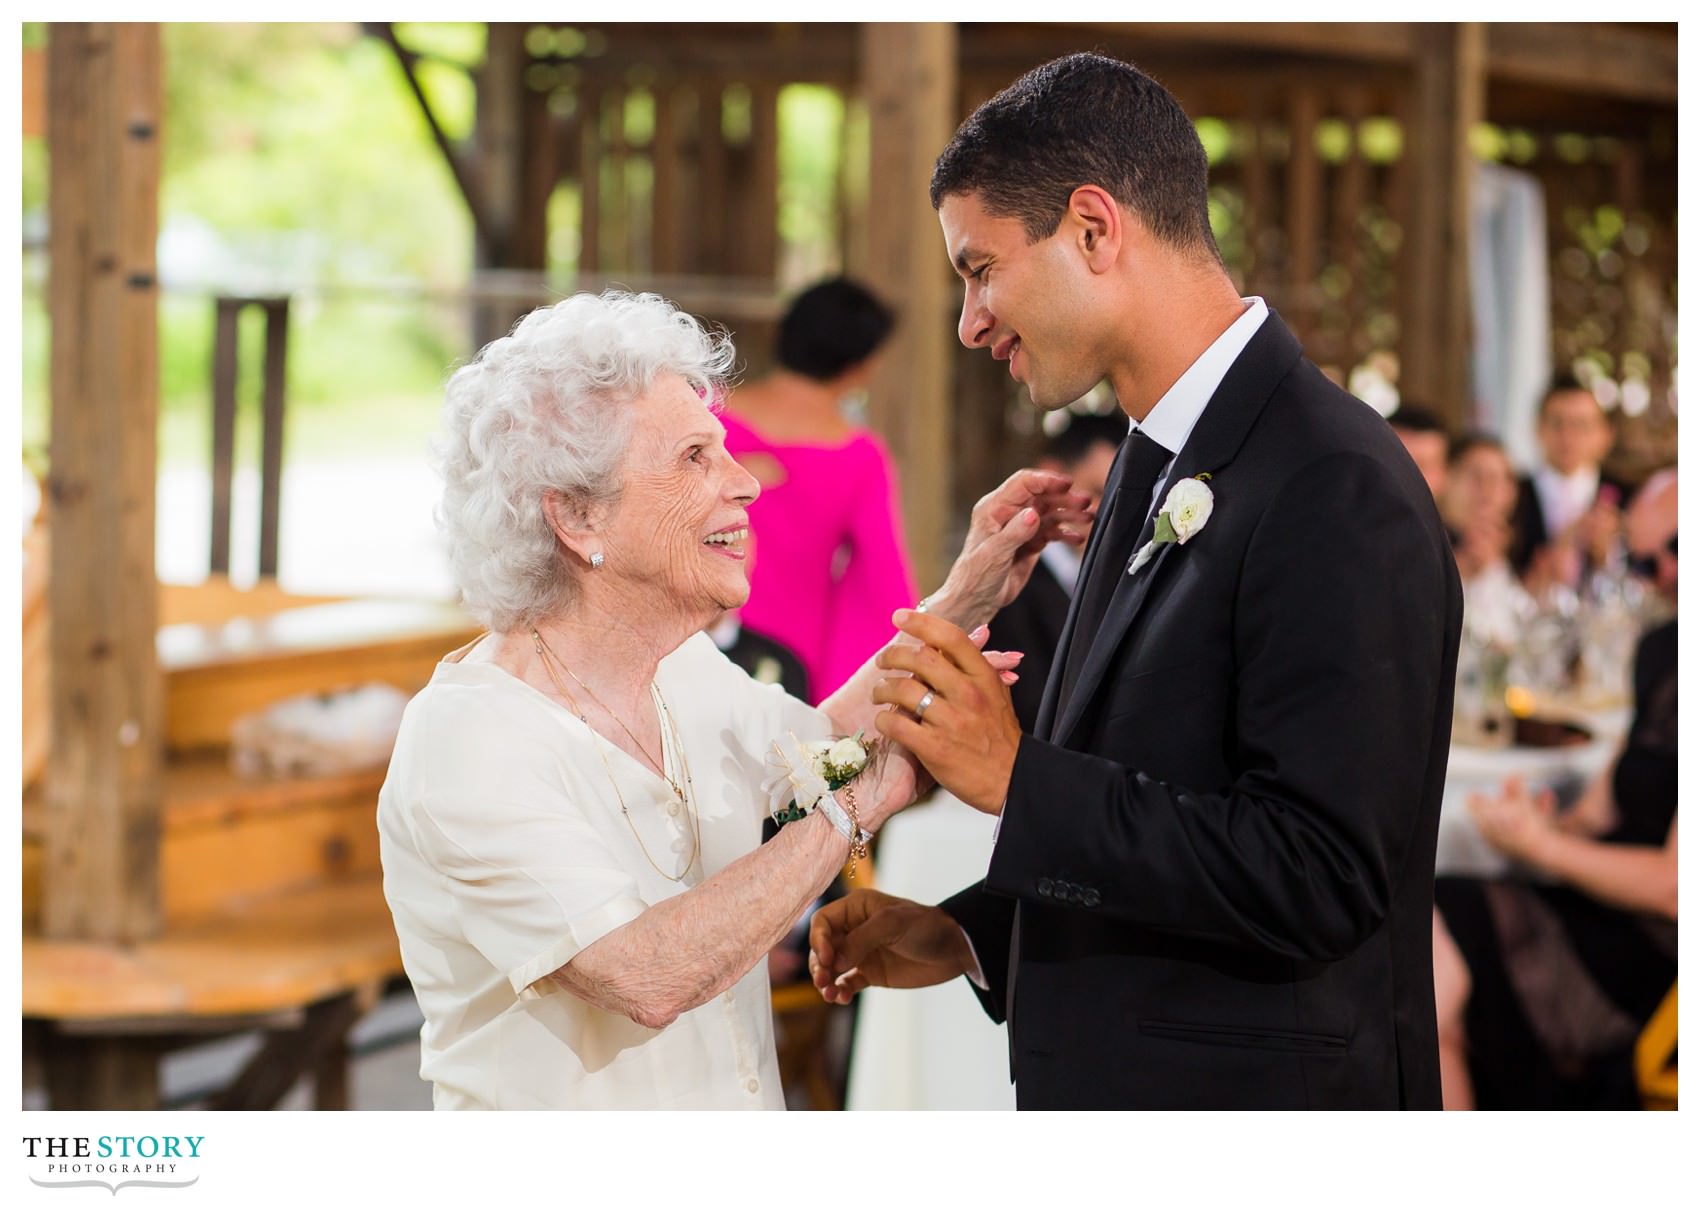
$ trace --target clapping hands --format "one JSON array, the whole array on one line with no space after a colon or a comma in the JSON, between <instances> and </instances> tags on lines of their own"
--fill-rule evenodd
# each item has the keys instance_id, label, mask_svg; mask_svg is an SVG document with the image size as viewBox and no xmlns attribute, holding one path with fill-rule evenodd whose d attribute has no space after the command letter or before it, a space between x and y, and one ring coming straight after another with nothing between
<instances>
[{"instance_id":1,"label":"clapping hands","mask_svg":"<svg viewBox=\"0 0 1700 1212\"><path fill-rule=\"evenodd\" d=\"M1536 864L1543 842L1556 831L1556 800L1550 788L1530 793L1519 776L1508 777L1496 795L1469 794L1466 803L1482 837L1501 852L1518 861Z\"/></svg>"}]
</instances>

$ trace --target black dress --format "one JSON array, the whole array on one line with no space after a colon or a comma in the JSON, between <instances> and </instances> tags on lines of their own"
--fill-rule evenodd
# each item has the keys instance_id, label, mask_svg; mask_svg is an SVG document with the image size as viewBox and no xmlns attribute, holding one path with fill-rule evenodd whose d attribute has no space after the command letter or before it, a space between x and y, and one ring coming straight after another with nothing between
<instances>
[{"instance_id":1,"label":"black dress","mask_svg":"<svg viewBox=\"0 0 1700 1212\"><path fill-rule=\"evenodd\" d=\"M1630 1058L1636 1036L1676 978L1676 924L1672 921L1607 906L1568 886L1527 882L1513 877L1489 879L1442 877L1436 882L1436 904L1469 967L1473 986L1464 1021L1478 1105L1485 1109L1636 1105ZM1677 633L1674 621L1644 635L1635 654L1635 718L1611 779L1619 823L1599 841L1624 845L1663 846L1677 809Z\"/></svg>"}]
</instances>

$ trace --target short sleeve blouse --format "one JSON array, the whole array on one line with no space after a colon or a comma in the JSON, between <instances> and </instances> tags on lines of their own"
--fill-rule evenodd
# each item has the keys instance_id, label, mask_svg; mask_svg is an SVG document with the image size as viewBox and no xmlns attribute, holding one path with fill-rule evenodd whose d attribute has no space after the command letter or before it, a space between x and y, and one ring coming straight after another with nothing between
<instances>
[{"instance_id":1,"label":"short sleeve blouse","mask_svg":"<svg viewBox=\"0 0 1700 1212\"><path fill-rule=\"evenodd\" d=\"M726 993L657 1031L592 1006L544 979L594 941L707 878L760 844L762 755L778 735L826 736L831 726L822 713L744 675L699 633L660 663L655 685L677 725L684 752L666 755L671 773L688 770L700 821L702 856L679 883L666 876L682 869L691 852L689 815L654 772L594 734L582 721L492 662L488 637L446 659L406 711L378 808L381 858L405 967L424 1013L421 1076L433 1082L437 1108L782 1108L765 966L758 964Z\"/></svg>"}]
</instances>

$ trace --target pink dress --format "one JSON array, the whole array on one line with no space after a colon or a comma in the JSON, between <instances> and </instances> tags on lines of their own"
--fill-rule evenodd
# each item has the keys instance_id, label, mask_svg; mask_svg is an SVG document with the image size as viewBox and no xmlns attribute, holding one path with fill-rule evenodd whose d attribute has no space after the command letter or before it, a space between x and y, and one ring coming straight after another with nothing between
<instances>
[{"instance_id":1,"label":"pink dress","mask_svg":"<svg viewBox=\"0 0 1700 1212\"><path fill-rule=\"evenodd\" d=\"M769 486L771 465L752 467L765 486L749 510L754 539L750 599L740 613L744 624L783 643L799 657L808 673L810 697L817 703L839 688L895 631L890 621L893 610L915 604L918 595L903 545L895 474L889 453L877 436L861 430L841 446L772 442L729 411L722 413L728 451L742 462L751 454L765 455L783 468L784 481Z\"/></svg>"}]
</instances>

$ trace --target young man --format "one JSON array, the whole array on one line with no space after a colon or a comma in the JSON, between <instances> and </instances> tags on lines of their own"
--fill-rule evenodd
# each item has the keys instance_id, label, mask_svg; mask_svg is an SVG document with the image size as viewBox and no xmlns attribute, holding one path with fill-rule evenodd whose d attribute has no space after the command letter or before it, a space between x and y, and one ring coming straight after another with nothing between
<instances>
[{"instance_id":1,"label":"young man","mask_svg":"<svg viewBox=\"0 0 1700 1212\"><path fill-rule=\"evenodd\" d=\"M1542 464L1519 481L1519 496L1513 521L1515 536L1510 560L1518 574L1528 576L1534 568L1534 580L1558 580L1576 586L1585 565L1603 563L1621 529L1620 510L1627 497L1626 485L1603 472L1601 465L1615 440L1611 424L1597 398L1573 376L1560 375L1542 401L1537 417L1537 435L1543 454Z\"/></svg>"},{"instance_id":2,"label":"young man","mask_svg":"<svg viewBox=\"0 0 1700 1212\"><path fill-rule=\"evenodd\" d=\"M1021 733L1002 685L958 628L926 612L897 612L901 628L923 643L888 648L879 661L900 674L876 687L880 731L910 747L946 789L1001 821L986 880L935 908L866 893L821 912L811 930L815 984L834 1002L871 983L913 988L968 974L990 1015L1008 1022L1018 1105L1028 1108L1440 1106L1430 948L1433 863L1461 615L1459 576L1426 484L1380 415L1330 384L1262 300L1240 298L1221 264L1208 221L1205 152L1176 100L1135 67L1096 55L1072 55L1031 72L970 116L939 158L931 185L950 257L965 282L960 339L1005 361L1041 408L1061 407L1107 376L1134 423L1105 496L1035 732Z\"/></svg>"},{"instance_id":3,"label":"young man","mask_svg":"<svg viewBox=\"0 0 1700 1212\"><path fill-rule=\"evenodd\" d=\"M1446 488L1451 440L1447 428L1431 410L1421 405L1402 403L1386 420L1416 464L1437 503L1442 499Z\"/></svg>"}]
</instances>

